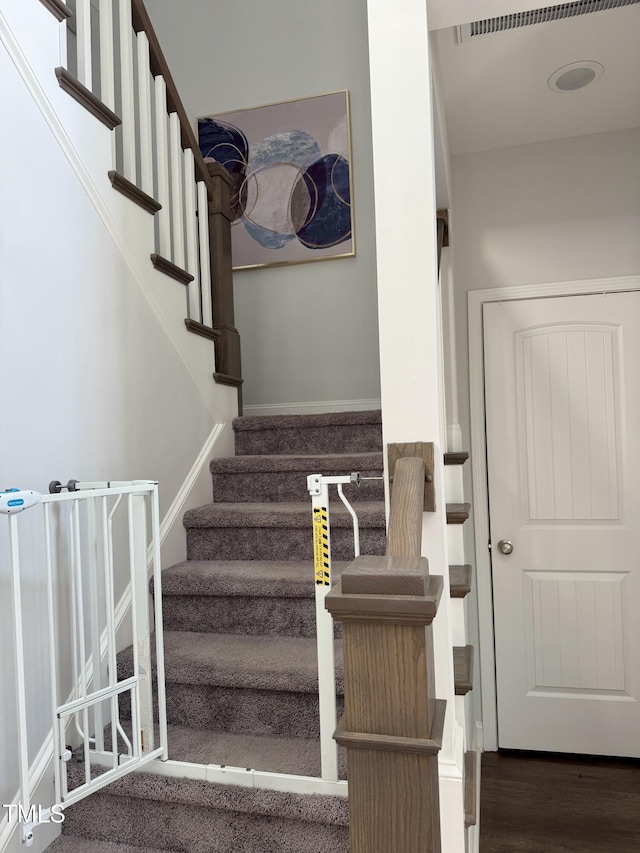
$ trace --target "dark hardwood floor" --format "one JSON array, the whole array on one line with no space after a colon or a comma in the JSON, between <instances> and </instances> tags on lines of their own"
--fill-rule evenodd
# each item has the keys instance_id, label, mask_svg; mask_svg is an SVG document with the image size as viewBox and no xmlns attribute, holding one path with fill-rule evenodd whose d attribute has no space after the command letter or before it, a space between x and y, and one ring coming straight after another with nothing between
<instances>
[{"instance_id":1,"label":"dark hardwood floor","mask_svg":"<svg viewBox=\"0 0 640 853\"><path fill-rule=\"evenodd\" d=\"M484 754L482 758L480 825L480 853L629 853L640 853L640 762L577 756L502 752Z\"/></svg>"}]
</instances>

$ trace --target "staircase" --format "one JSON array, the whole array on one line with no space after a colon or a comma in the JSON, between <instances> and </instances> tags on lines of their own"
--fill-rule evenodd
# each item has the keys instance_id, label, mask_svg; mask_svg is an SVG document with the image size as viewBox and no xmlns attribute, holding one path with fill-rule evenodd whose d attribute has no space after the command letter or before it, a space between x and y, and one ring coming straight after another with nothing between
<instances>
[{"instance_id":1,"label":"staircase","mask_svg":"<svg viewBox=\"0 0 640 853\"><path fill-rule=\"evenodd\" d=\"M239 418L234 422L237 456L211 461L214 503L186 512L187 560L162 572L169 752L171 760L207 766L212 764L313 777L320 776L315 618L310 502L305 481L308 473L348 473L354 469L370 476L382 473L381 412L360 412L317 416ZM104 846L106 842L143 846L152 850L195 851L348 851L347 801L341 797L284 793L136 773L68 809L62 837L49 849L124 852L120 847ZM383 554L386 541L382 482L345 487L345 494L355 503L360 521L362 553ZM336 576L353 556L352 519L339 501L331 507L332 549ZM133 663L131 648L119 655L119 678L128 677ZM340 643L336 641L338 693L342 693ZM343 756L340 777L347 775Z\"/></svg>"},{"instance_id":2,"label":"staircase","mask_svg":"<svg viewBox=\"0 0 640 853\"><path fill-rule=\"evenodd\" d=\"M234 423L237 456L211 461L214 502L184 514L188 560L163 570L163 602L170 760L202 766L203 780L136 773L68 809L63 834L49 850L94 853L148 853L152 851L294 851L298 853L349 850L347 802L343 797L288 793L204 782L208 765L320 777L316 648L310 502L305 481L309 473L342 474L357 470L365 476L380 475L383 465L380 411L308 416L238 418ZM383 555L386 543L383 483L375 481L345 488L345 494L354 504L360 521L362 553ZM331 506L332 554L335 580L353 555L351 518L338 500ZM469 581L469 566L451 566L451 595L462 603ZM454 649L457 694L470 690L470 675L458 660L463 649ZM128 677L132 668L132 648L119 655L119 679ZM336 639L338 704L341 713L341 648ZM452 526L458 522L459 507L450 507ZM341 754L340 778L346 778L345 759Z\"/></svg>"}]
</instances>

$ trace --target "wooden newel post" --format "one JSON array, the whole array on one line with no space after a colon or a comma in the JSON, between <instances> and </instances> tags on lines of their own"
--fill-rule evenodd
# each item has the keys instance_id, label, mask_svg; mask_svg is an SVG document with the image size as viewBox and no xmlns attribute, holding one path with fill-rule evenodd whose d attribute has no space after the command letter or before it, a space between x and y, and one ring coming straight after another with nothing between
<instances>
[{"instance_id":1,"label":"wooden newel post","mask_svg":"<svg viewBox=\"0 0 640 853\"><path fill-rule=\"evenodd\" d=\"M358 557L343 573L342 578L326 598L326 606L336 620L343 622L345 712L336 729L335 740L348 749L348 769L351 853L437 853L441 850L438 775L438 753L441 747L446 702L434 699L434 664L431 622L436 614L443 586L441 577L430 577L426 557Z\"/></svg>"},{"instance_id":2,"label":"wooden newel post","mask_svg":"<svg viewBox=\"0 0 640 853\"><path fill-rule=\"evenodd\" d=\"M214 191L213 197L209 202L209 224L210 256L213 320L213 328L221 333L215 344L216 360L216 372L214 376L217 382L237 387L241 411L241 388L242 382L240 337L235 325L231 238L231 201L234 185L234 180L228 171L219 163L206 161L206 165L212 180Z\"/></svg>"}]
</instances>

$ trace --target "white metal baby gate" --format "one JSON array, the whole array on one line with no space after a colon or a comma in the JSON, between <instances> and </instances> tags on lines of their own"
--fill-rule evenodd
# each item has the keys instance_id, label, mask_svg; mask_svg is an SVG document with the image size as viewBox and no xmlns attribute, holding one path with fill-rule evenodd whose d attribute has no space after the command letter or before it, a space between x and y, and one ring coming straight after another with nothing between
<instances>
[{"instance_id":1,"label":"white metal baby gate","mask_svg":"<svg viewBox=\"0 0 640 853\"><path fill-rule=\"evenodd\" d=\"M156 482L147 481L52 484L58 493L43 496L33 492L0 492L0 513L7 514L9 559L11 574L18 720L19 804L23 815L33 814L29 775L27 662L25 657L23 596L24 572L35 564L41 567L45 585L53 725L51 734L54 762L56 809L66 807L143 765L148 772L243 786L304 793L347 794L347 782L339 779L337 746L333 738L336 725L336 685L333 621L324 604L332 583L329 503L329 486L334 485L353 520L354 556L360 555L358 518L342 491L345 484L360 484L360 473L338 476L310 475L307 480L312 509L315 586L321 761L320 779L216 764L201 765L168 759L162 628L158 491ZM51 808L38 811L38 821L26 820L22 826L22 840L30 846L37 823L51 816ZM130 670L119 679L116 652L131 642ZM154 582L154 603L151 611L148 586L150 564ZM130 724L123 719L123 700L130 708ZM152 658L153 621L155 625L155 673Z\"/></svg>"},{"instance_id":2,"label":"white metal baby gate","mask_svg":"<svg viewBox=\"0 0 640 853\"><path fill-rule=\"evenodd\" d=\"M23 590L26 576L39 578L46 588L46 612L53 721L51 737L53 752L56 813L126 774L158 758L167 760L167 743L162 632L158 484L151 481L77 483L71 480L65 492L59 484L52 484L55 493L43 496L33 491L11 490L0 494L0 512L7 516L14 640L18 729L19 805L22 818L22 840L29 847L33 842L35 826L51 816L51 809L40 809L35 821L29 779L28 687ZM118 679L117 650L132 641L132 662L126 676ZM153 613L149 594L149 563L155 580ZM152 659L152 634L155 620L155 668ZM74 773L68 773L72 757L79 756L81 764L74 762ZM123 719L123 706L130 708L130 723ZM158 707L154 713L154 681Z\"/></svg>"}]
</instances>

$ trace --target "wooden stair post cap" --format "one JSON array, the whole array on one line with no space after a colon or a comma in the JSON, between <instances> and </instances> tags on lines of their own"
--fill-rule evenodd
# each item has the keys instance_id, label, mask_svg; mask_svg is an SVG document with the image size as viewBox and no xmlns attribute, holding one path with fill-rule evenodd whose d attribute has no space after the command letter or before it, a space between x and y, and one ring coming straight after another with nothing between
<instances>
[{"instance_id":1,"label":"wooden stair post cap","mask_svg":"<svg viewBox=\"0 0 640 853\"><path fill-rule=\"evenodd\" d=\"M429 578L429 565L426 557L400 557L362 556L355 559L344 571L341 578L343 594L405 595L424 596Z\"/></svg>"},{"instance_id":2,"label":"wooden stair post cap","mask_svg":"<svg viewBox=\"0 0 640 853\"><path fill-rule=\"evenodd\" d=\"M325 606L337 621L374 621L420 625L430 625L437 612L443 589L443 577L428 575L428 561L422 557L378 557L364 556L356 559L344 571L341 579L328 594L325 600Z\"/></svg>"}]
</instances>

